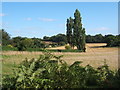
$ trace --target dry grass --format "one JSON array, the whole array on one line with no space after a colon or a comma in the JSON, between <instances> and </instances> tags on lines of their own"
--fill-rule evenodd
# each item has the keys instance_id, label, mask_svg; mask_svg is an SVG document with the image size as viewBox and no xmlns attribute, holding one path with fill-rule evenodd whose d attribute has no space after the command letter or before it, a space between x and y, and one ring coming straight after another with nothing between
<instances>
[{"instance_id":1,"label":"dry grass","mask_svg":"<svg viewBox=\"0 0 120 90\"><path fill-rule=\"evenodd\" d=\"M61 55L63 54L64 55L63 59L68 63L71 64L75 61L83 61L82 65L86 65L89 64L93 66L93 67L97 67L101 65L103 65L105 59L108 65L109 65L111 69L115 69L114 70L118 68L118 48L113 48L99 47L100 46L104 46L107 44L103 43L101 43L97 44L99 43L95 43L93 44L88 44L86 45L87 49L88 50L84 53L85 52L81 53L69 53L71 52L67 53L69 52L65 53L55 53L56 55L60 54L58 55L62 54Z\"/></svg>"},{"instance_id":2,"label":"dry grass","mask_svg":"<svg viewBox=\"0 0 120 90\"><path fill-rule=\"evenodd\" d=\"M106 43L88 43L86 44L87 50L90 46L90 48L93 47L106 46ZM58 46L60 47L48 48L46 49L61 49L61 50L65 49L65 46ZM76 50L76 47L75 48Z\"/></svg>"},{"instance_id":3,"label":"dry grass","mask_svg":"<svg viewBox=\"0 0 120 90\"><path fill-rule=\"evenodd\" d=\"M103 63L105 59L107 63L110 67L110 68L114 70L117 69L118 65L118 48L114 48L98 47L100 46L104 46L107 44L103 43L98 43L90 44L90 43L86 45L87 50L84 54L84 52L80 53L70 52L55 52L52 54L59 55L64 55L63 60L65 60L68 64L72 64L75 61L83 61L82 65L86 65L89 64L93 66L93 67L97 67L103 64ZM40 54L43 54L40 52L29 52L23 51L25 52L11 51L4 51L2 52L3 56L3 72L8 73L6 72L10 71L10 66L14 64L14 61L17 65L18 64L26 58L26 57L30 59L33 58L38 58ZM50 49L64 49L64 46L61 47L53 48Z\"/></svg>"}]
</instances>

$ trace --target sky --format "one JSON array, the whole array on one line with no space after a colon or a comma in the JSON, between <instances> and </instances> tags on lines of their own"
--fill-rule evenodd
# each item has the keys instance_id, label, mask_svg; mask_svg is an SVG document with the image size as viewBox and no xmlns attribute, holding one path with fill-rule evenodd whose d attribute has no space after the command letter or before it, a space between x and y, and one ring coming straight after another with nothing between
<instances>
[{"instance_id":1,"label":"sky","mask_svg":"<svg viewBox=\"0 0 120 90\"><path fill-rule=\"evenodd\" d=\"M114 34L114 35L118 34L118 3L116 2L3 2L2 5L2 12L0 12L0 17L2 17L2 27L0 22L0 28L1 28L5 29L11 36L12 37L20 36L25 37L36 37L41 38L44 36L52 36L61 33L65 34L66 32L66 22L67 18L72 17L74 18L74 13L77 8L79 10L81 14L83 27L86 29L86 34L94 35L97 34L104 34L102 35L110 34Z\"/></svg>"}]
</instances>

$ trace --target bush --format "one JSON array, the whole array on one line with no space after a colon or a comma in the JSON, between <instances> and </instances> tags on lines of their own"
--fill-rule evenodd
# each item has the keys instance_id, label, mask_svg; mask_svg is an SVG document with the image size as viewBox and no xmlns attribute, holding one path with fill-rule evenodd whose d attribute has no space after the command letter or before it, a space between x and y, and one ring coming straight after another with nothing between
<instances>
[{"instance_id":1,"label":"bush","mask_svg":"<svg viewBox=\"0 0 120 90\"><path fill-rule=\"evenodd\" d=\"M70 45L66 45L65 48L65 49L70 50L71 48L71 46Z\"/></svg>"},{"instance_id":2,"label":"bush","mask_svg":"<svg viewBox=\"0 0 120 90\"><path fill-rule=\"evenodd\" d=\"M44 55L40 55L40 58L36 59L32 59L28 61L28 59L27 59L20 64L19 67L14 70L14 75L12 76L3 76L3 88L18 88L16 89L25 88L38 88L45 89L49 88L53 89L56 88L58 89L63 88L61 89L68 88L100 88L107 87L112 88L110 87L115 87L119 88L120 78L120 71L116 72L116 73L111 71L108 67L106 63L102 66L96 69L89 65L88 65L84 67L79 65L83 62L79 61L77 61L72 64L73 65L68 65L65 61L61 60L61 57L63 56L56 56L48 52L44 52Z\"/></svg>"},{"instance_id":3,"label":"bush","mask_svg":"<svg viewBox=\"0 0 120 90\"><path fill-rule=\"evenodd\" d=\"M63 42L59 42L60 47L61 46L63 46L67 43Z\"/></svg>"},{"instance_id":4,"label":"bush","mask_svg":"<svg viewBox=\"0 0 120 90\"><path fill-rule=\"evenodd\" d=\"M6 46L2 46L2 51L17 51L17 48L16 47Z\"/></svg>"},{"instance_id":5,"label":"bush","mask_svg":"<svg viewBox=\"0 0 120 90\"><path fill-rule=\"evenodd\" d=\"M7 44L8 47L13 48L13 46L9 44L8 46Z\"/></svg>"}]
</instances>

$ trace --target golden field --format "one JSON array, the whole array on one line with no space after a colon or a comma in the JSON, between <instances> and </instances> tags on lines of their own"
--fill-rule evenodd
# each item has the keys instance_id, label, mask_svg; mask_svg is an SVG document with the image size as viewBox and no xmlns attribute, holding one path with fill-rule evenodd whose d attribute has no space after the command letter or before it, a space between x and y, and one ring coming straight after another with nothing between
<instances>
[{"instance_id":1,"label":"golden field","mask_svg":"<svg viewBox=\"0 0 120 90\"><path fill-rule=\"evenodd\" d=\"M118 48L116 47L117 48L102 47L100 46L104 46L107 44L105 43L87 43L86 46L86 52L81 52L83 53L79 52L53 52L53 54L58 55L64 55L64 57L62 59L66 61L68 64L72 64L75 61L83 61L82 65L86 65L89 64L93 66L93 67L97 67L104 64L104 60L106 60L107 64L109 65L111 69L116 70L118 67ZM25 51L21 52L17 51L3 51L2 54L2 60L3 72L4 74L9 73L11 72L14 65L15 64L13 63L18 64L26 58L30 59L33 58L38 58L41 53L42 55L42 52L29 52ZM65 49L64 46L60 46L62 47L50 48L47 49Z\"/></svg>"}]
</instances>

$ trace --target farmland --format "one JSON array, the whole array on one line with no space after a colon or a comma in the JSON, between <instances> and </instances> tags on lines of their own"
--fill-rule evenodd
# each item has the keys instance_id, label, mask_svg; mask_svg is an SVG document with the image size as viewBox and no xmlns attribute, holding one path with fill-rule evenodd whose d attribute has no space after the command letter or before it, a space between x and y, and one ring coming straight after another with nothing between
<instances>
[{"instance_id":1,"label":"farmland","mask_svg":"<svg viewBox=\"0 0 120 90\"><path fill-rule=\"evenodd\" d=\"M80 52L82 53L74 52L52 52L53 54L58 55L64 55L62 59L66 61L68 64L72 64L75 61L83 61L82 65L84 66L85 65L89 64L93 66L93 67L97 67L101 65L103 65L104 61L105 60L112 70L116 70L118 65L118 48L116 47L117 48L102 47L100 46L104 46L107 44L105 43L87 43L86 46L86 52ZM41 52L33 52L21 51L23 52L17 51L3 51L2 54L3 54L2 58L4 59L2 59L3 65L2 63L3 67L3 74L11 74L12 72L13 67L16 63L16 65L23 61L26 58L30 59L35 58L39 58L39 55L43 53ZM47 48L50 49L64 49L64 46L59 47L53 48Z\"/></svg>"}]
</instances>

